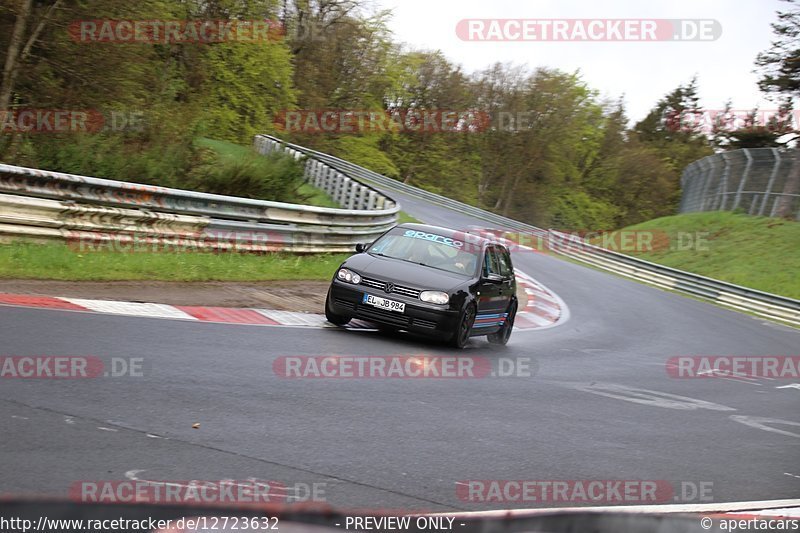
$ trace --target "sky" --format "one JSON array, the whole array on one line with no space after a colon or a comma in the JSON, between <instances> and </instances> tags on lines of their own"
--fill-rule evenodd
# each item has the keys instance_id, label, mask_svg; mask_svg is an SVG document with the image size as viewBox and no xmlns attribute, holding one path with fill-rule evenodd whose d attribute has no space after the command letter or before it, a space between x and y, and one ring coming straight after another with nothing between
<instances>
[{"instance_id":1,"label":"sky","mask_svg":"<svg viewBox=\"0 0 800 533\"><path fill-rule=\"evenodd\" d=\"M778 103L767 99L758 89L754 61L758 53L768 49L774 37L769 23L777 21L776 10L787 10L788 4L778 0L398 0L371 0L375 8L390 9L393 15L389 25L397 40L406 44L412 49L441 50L449 60L460 65L469 73L481 70L497 61L527 66L530 70L546 66L572 72L579 70L586 83L603 97L615 100L624 95L628 116L633 121L643 118L662 96L697 75L701 107L711 110L721 109L729 98L736 110L749 110L756 106L765 111L778 108ZM457 23L463 19L714 19L721 25L721 35L715 41L611 42L505 42L463 41L456 33Z\"/></svg>"}]
</instances>

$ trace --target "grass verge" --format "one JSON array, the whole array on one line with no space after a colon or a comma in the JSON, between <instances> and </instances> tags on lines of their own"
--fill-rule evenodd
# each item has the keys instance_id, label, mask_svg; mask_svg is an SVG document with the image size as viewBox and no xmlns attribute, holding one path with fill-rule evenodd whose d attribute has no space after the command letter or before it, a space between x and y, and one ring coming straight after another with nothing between
<instances>
[{"instance_id":1,"label":"grass verge","mask_svg":"<svg viewBox=\"0 0 800 533\"><path fill-rule=\"evenodd\" d=\"M125 253L109 251L96 251L80 253L64 244L45 244L13 243L0 245L0 278L11 279L40 279L74 281L150 280L161 281L255 281L278 280L327 280L348 254L296 255L278 253L261 255L226 253L155 253L147 252Z\"/></svg>"},{"instance_id":2,"label":"grass verge","mask_svg":"<svg viewBox=\"0 0 800 533\"><path fill-rule=\"evenodd\" d=\"M409 223L421 223L421 221L415 218L404 211L400 211L398 214L398 224Z\"/></svg>"},{"instance_id":3,"label":"grass verge","mask_svg":"<svg viewBox=\"0 0 800 533\"><path fill-rule=\"evenodd\" d=\"M747 287L793 298L800 299L800 223L782 219L752 216L727 212L709 212L684 214L656 219L625 228L609 235L609 241L617 245L617 250L648 261ZM651 241L653 246L639 246L635 243L643 235L646 242ZM631 246L630 250L620 244L627 233Z\"/></svg>"},{"instance_id":4,"label":"grass verge","mask_svg":"<svg viewBox=\"0 0 800 533\"><path fill-rule=\"evenodd\" d=\"M0 279L34 279L72 281L120 281L141 280L164 281L256 281L283 280L328 280L339 265L350 254L297 255L278 253L260 255L228 253L175 253L99 251L80 252L64 243L38 244L19 242L0 245ZM197 145L214 150L223 162L238 161L259 157L249 147L212 139L200 138L195 141ZM303 204L325 207L341 207L324 192L305 183L298 191L304 199ZM418 222L414 218L403 212L399 212L399 222Z\"/></svg>"}]
</instances>

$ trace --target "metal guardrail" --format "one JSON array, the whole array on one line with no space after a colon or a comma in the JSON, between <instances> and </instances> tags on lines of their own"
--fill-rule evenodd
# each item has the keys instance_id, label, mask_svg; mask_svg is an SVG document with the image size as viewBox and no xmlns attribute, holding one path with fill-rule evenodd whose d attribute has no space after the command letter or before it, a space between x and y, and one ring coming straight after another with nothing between
<instances>
[{"instance_id":1,"label":"metal guardrail","mask_svg":"<svg viewBox=\"0 0 800 533\"><path fill-rule=\"evenodd\" d=\"M85 244L90 247L116 246L123 250L158 248L248 251L291 251L301 253L348 251L358 242L369 242L396 224L399 205L383 193L369 186L371 182L385 190L401 192L478 218L494 225L500 230L527 233L540 239L545 238L556 252L594 266L661 287L683 292L727 306L800 326L800 301L731 284L656 264L574 240L558 232L535 227L404 184L333 156L281 141L273 137L259 134L254 141L260 154L282 149L297 158L306 157L306 177L313 184L325 190L348 209L313 207L216 195L44 171L0 164L0 194L0 205L0 242L21 238L37 240L59 239Z\"/></svg>"},{"instance_id":2,"label":"metal guardrail","mask_svg":"<svg viewBox=\"0 0 800 533\"><path fill-rule=\"evenodd\" d=\"M290 147L313 157L366 182L374 183L389 191L397 191L467 214L496 225L495 229L500 231L523 232L542 242L544 238L550 250L605 270L664 288L685 293L729 307L800 326L800 301L732 284L660 265L588 244L556 231L543 229L516 221L400 182L330 155L289 143ZM276 139L268 136L259 136L271 139Z\"/></svg>"},{"instance_id":3,"label":"metal guardrail","mask_svg":"<svg viewBox=\"0 0 800 533\"><path fill-rule=\"evenodd\" d=\"M284 151L297 158L305 157L305 178L327 191L343 208L329 208L241 198L46 171L0 164L0 239L8 241L20 238L39 240L59 239L84 243L114 243L122 249L134 243L142 246L245 251L350 252L355 243L372 240L396 224L400 207L391 198L348 175L277 141L270 141L268 151Z\"/></svg>"},{"instance_id":4,"label":"metal guardrail","mask_svg":"<svg viewBox=\"0 0 800 533\"><path fill-rule=\"evenodd\" d=\"M437 205L447 207L455 210L498 225L502 227L546 235L546 230L510 219L458 201L411 186L336 157L311 149L290 143L285 143L291 148L316 159L338 170L367 183L371 183L390 190L408 194L415 197L429 201ZM267 135L260 135L255 139L262 139L281 142L278 138Z\"/></svg>"},{"instance_id":5,"label":"metal guardrail","mask_svg":"<svg viewBox=\"0 0 800 533\"><path fill-rule=\"evenodd\" d=\"M775 148L756 148L733 150L705 157L690 164L684 169L681 180L683 192L679 209L680 213L723 210L739 210L751 215L768 216L793 216L800 221L800 184L791 175L794 159L799 156L797 150L786 151Z\"/></svg>"},{"instance_id":6,"label":"metal guardrail","mask_svg":"<svg viewBox=\"0 0 800 533\"><path fill-rule=\"evenodd\" d=\"M749 312L754 314L800 326L800 301L793 299L721 281L635 258L586 243L559 232L551 230L550 246L558 252L572 258L615 273L664 288L679 291L729 307Z\"/></svg>"}]
</instances>

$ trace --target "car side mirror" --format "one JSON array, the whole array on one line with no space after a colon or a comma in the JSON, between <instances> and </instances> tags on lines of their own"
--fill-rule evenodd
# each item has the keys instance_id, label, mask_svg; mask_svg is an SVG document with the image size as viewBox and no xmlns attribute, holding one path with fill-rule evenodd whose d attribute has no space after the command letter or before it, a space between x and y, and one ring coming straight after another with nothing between
<instances>
[{"instance_id":1,"label":"car side mirror","mask_svg":"<svg viewBox=\"0 0 800 533\"><path fill-rule=\"evenodd\" d=\"M355 251L358 253L362 253L366 251L368 246L366 243L357 243L355 247Z\"/></svg>"},{"instance_id":2,"label":"car side mirror","mask_svg":"<svg viewBox=\"0 0 800 533\"><path fill-rule=\"evenodd\" d=\"M496 284L500 284L504 282L506 280L501 276L495 273L491 273L484 276L484 280L489 283Z\"/></svg>"}]
</instances>

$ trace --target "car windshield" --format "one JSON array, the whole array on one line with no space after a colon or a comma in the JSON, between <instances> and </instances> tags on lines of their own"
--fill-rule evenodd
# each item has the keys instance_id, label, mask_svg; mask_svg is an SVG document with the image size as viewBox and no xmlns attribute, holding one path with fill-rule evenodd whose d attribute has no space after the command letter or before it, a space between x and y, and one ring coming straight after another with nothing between
<instances>
[{"instance_id":1,"label":"car windshield","mask_svg":"<svg viewBox=\"0 0 800 533\"><path fill-rule=\"evenodd\" d=\"M438 234L421 231L404 229L397 229L388 233L375 242L368 250L371 255L386 257L407 261L461 275L470 276L474 275L479 261L479 250L474 247L467 247L463 241Z\"/></svg>"}]
</instances>

